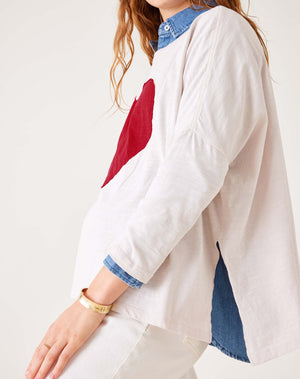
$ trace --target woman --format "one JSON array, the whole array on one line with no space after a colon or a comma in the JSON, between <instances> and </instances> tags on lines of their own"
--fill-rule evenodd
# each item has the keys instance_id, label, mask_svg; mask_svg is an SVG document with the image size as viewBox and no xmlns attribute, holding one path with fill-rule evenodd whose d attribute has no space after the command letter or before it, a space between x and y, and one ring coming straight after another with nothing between
<instances>
[{"instance_id":1,"label":"woman","mask_svg":"<svg viewBox=\"0 0 300 379\"><path fill-rule=\"evenodd\" d=\"M147 55L151 66L148 75L133 102L119 138L115 154L97 199L87 214L82 227L71 295L75 302L53 322L33 355L26 378L44 379L53 365L50 377L90 379L97 378L195 378L194 364L209 344L231 357L255 366L300 348L300 275L293 216L276 109L268 63L267 49L254 22L242 11L240 1L120 0L119 23L114 43L115 59L111 73L114 74L116 62L121 64L125 73L129 66L124 63L124 43L126 37L133 54L131 35L133 24L140 31L142 48ZM121 80L115 88L115 100L117 105L120 86Z\"/></svg>"}]
</instances>

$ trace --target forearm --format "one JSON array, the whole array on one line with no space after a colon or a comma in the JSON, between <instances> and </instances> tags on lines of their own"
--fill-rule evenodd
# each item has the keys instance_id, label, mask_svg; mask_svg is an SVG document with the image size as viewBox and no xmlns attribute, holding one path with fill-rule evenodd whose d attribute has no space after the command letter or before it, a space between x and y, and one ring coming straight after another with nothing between
<instances>
[{"instance_id":1,"label":"forearm","mask_svg":"<svg viewBox=\"0 0 300 379\"><path fill-rule=\"evenodd\" d=\"M121 294L125 292L128 287L130 286L113 273L104 265L100 270L89 286L86 292L86 296L94 302L106 305L113 303L117 299L118 299Z\"/></svg>"}]
</instances>

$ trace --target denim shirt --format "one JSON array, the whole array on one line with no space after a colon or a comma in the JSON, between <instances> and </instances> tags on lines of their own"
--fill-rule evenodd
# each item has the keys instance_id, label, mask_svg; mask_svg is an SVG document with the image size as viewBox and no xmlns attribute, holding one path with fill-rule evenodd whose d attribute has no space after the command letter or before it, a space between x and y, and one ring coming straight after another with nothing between
<instances>
[{"instance_id":1,"label":"denim shirt","mask_svg":"<svg viewBox=\"0 0 300 379\"><path fill-rule=\"evenodd\" d=\"M224 354L241 361L250 363L246 350L242 324L237 306L233 294L226 267L222 258L219 244L217 241L217 247L219 251L219 260L217 264L215 273L211 315L212 333L212 339L209 345L217 347ZM209 10L199 6L200 10L195 10L190 7L185 8L167 19L159 25L158 32L158 40L150 40L149 43L154 52L166 46L172 42L188 29L195 18L201 14ZM107 268L130 286L139 288L144 284L130 275L119 266L108 253L103 262ZM216 3L212 0L212 5Z\"/></svg>"}]
</instances>

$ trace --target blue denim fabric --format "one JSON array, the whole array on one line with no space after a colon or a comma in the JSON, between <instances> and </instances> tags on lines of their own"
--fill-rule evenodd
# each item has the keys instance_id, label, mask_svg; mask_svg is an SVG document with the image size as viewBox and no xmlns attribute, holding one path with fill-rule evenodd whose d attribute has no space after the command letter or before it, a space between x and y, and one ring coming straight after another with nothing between
<instances>
[{"instance_id":1,"label":"blue denim fabric","mask_svg":"<svg viewBox=\"0 0 300 379\"><path fill-rule=\"evenodd\" d=\"M219 242L215 242L219 252L219 259L216 267L214 281L214 287L212 301L211 321L212 327L212 339L209 345L217 347L224 354L241 361L250 363L247 353L244 339L243 328L237 305L235 301L227 270L221 254ZM194 19L202 13L210 9L206 9L194 10L190 7L188 7L170 17L164 22L160 24L158 31L158 40L150 40L149 43L154 52L166 46L177 38L189 28ZM131 276L120 267L108 254L103 262L107 268L132 287L140 288L143 283ZM210 2L211 5L217 4L212 0Z\"/></svg>"},{"instance_id":2,"label":"blue denim fabric","mask_svg":"<svg viewBox=\"0 0 300 379\"><path fill-rule=\"evenodd\" d=\"M211 320L212 328L212 342L209 344L216 347L227 355L241 361L251 363L247 355L242 324L237 305L235 301L227 270L221 254L219 243L217 240L216 245L219 251L219 259L215 271L214 286L212 304Z\"/></svg>"},{"instance_id":3,"label":"blue denim fabric","mask_svg":"<svg viewBox=\"0 0 300 379\"><path fill-rule=\"evenodd\" d=\"M113 260L109 254L108 254L104 260L103 261L103 262L107 268L125 282L132 287L135 287L140 288L143 283L138 280L130 275L125 271Z\"/></svg>"},{"instance_id":4,"label":"blue denim fabric","mask_svg":"<svg viewBox=\"0 0 300 379\"><path fill-rule=\"evenodd\" d=\"M199 15L210 9L199 6L195 5L194 8L199 8L196 11L190 7L184 9L178 12L172 16L166 19L166 21L160 24L158 30L158 40L150 40L149 43L153 50L155 51L166 46L177 38L187 30L188 30L193 20ZM208 4L214 5L216 3L212 0Z\"/></svg>"}]
</instances>

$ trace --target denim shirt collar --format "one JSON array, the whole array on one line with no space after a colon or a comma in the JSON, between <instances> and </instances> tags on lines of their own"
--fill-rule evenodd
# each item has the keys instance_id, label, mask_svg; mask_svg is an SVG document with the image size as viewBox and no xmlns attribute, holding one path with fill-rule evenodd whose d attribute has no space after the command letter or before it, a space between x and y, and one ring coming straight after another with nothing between
<instances>
[{"instance_id":1,"label":"denim shirt collar","mask_svg":"<svg viewBox=\"0 0 300 379\"><path fill-rule=\"evenodd\" d=\"M209 9L199 6L195 5L194 8L198 8L201 10L194 10L190 6L178 12L172 16L166 19L166 21L160 24L158 30L158 40L150 40L149 43L155 53L159 49L166 46L171 42L177 38L188 29L193 20L202 13Z\"/></svg>"}]
</instances>

